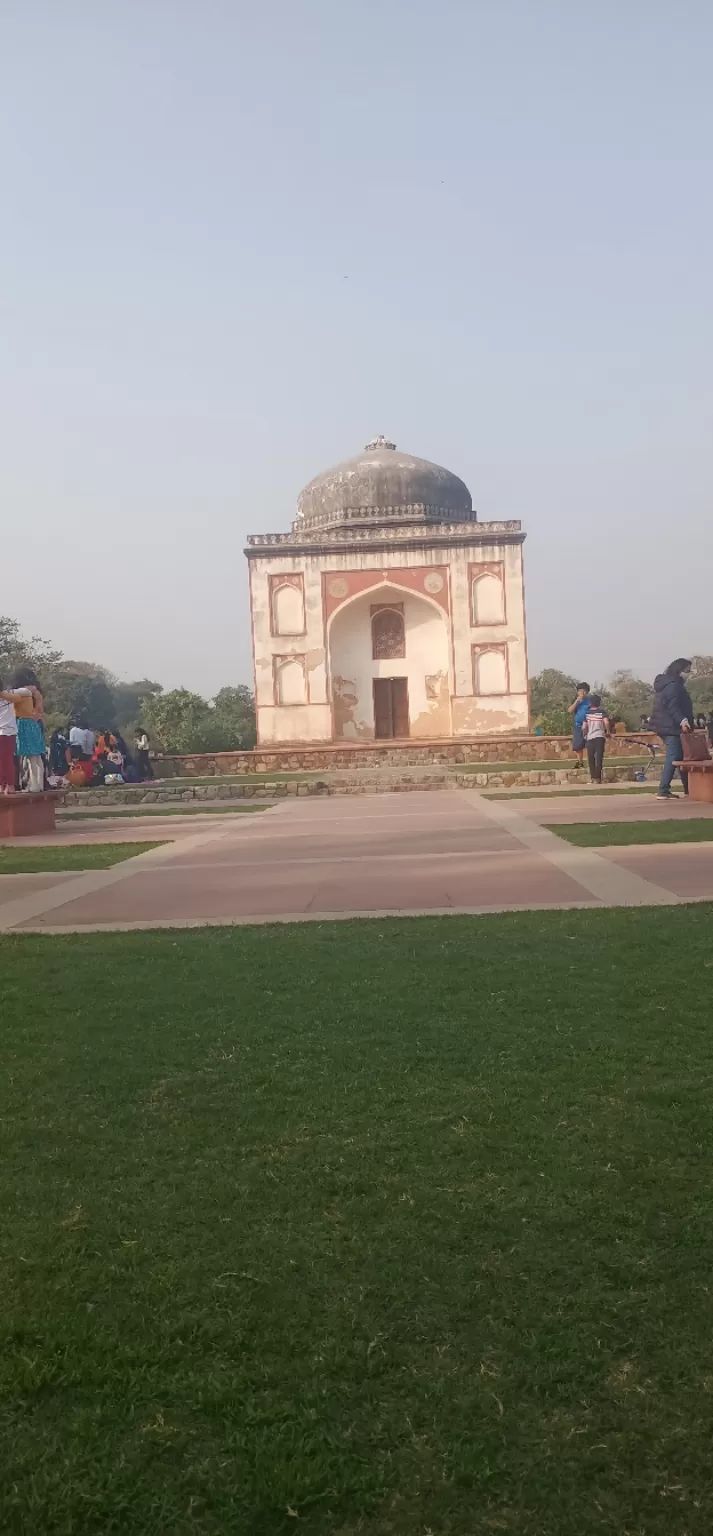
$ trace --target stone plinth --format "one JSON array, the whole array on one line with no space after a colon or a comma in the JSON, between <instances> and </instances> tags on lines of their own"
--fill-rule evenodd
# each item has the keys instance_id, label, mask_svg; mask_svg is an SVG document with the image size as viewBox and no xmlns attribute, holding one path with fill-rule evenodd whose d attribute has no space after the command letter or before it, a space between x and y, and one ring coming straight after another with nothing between
<instances>
[{"instance_id":1,"label":"stone plinth","mask_svg":"<svg viewBox=\"0 0 713 1536\"><path fill-rule=\"evenodd\" d=\"M407 765L396 771L360 771L333 773L324 778L316 777L303 782L266 779L259 783L244 782L203 783L184 787L180 779L148 785L122 786L66 791L66 804L87 810L134 805L198 809L207 802L216 807L238 800L275 801L290 796L313 796L385 793L411 789L416 790L442 789L450 785L468 789L523 789L546 786L586 787L589 775L573 766L553 761L551 768L535 770L515 767L509 772L501 767L497 772L489 771L486 763L479 772L448 772L447 767L438 767L430 771L410 771ZM635 769L624 765L612 767L605 763L606 782L633 782Z\"/></svg>"},{"instance_id":2,"label":"stone plinth","mask_svg":"<svg viewBox=\"0 0 713 1536\"><path fill-rule=\"evenodd\" d=\"M0 796L0 838L4 839L35 835L56 830L55 811L57 801L63 797L53 791L35 794L23 793Z\"/></svg>"},{"instance_id":3,"label":"stone plinth","mask_svg":"<svg viewBox=\"0 0 713 1536\"><path fill-rule=\"evenodd\" d=\"M521 763L547 761L554 767L574 765L571 737L522 735L492 736L466 741L447 739L424 742L413 741L357 742L348 744L296 745L221 753L167 756L157 760L156 769L161 778L196 777L302 771L306 772L374 768L400 768L481 763ZM608 755L620 757L645 756L648 742L659 742L656 736L644 732L629 736L615 736L608 744Z\"/></svg>"},{"instance_id":4,"label":"stone plinth","mask_svg":"<svg viewBox=\"0 0 713 1536\"><path fill-rule=\"evenodd\" d=\"M674 765L688 774L688 790L689 798L693 801L709 804L713 803L713 759L706 761L689 760L680 762Z\"/></svg>"}]
</instances>

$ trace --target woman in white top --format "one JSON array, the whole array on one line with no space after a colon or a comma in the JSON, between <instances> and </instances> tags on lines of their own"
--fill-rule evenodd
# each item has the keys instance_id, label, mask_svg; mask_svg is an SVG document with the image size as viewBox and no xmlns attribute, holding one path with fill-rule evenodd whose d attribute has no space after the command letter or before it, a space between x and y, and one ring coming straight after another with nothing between
<instances>
[{"instance_id":1,"label":"woman in white top","mask_svg":"<svg viewBox=\"0 0 713 1536\"><path fill-rule=\"evenodd\" d=\"M15 793L15 754L17 734L17 724L12 693L0 691L0 795ZM2 682L0 678L0 690L2 690Z\"/></svg>"}]
</instances>

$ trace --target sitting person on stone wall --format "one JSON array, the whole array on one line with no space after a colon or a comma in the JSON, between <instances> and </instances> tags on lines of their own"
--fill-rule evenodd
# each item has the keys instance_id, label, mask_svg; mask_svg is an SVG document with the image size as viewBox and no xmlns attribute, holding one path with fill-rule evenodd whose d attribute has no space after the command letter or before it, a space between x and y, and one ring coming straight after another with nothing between
<instances>
[{"instance_id":1,"label":"sitting person on stone wall","mask_svg":"<svg viewBox=\"0 0 713 1536\"><path fill-rule=\"evenodd\" d=\"M77 748L83 758L91 759L95 744L95 734L89 727L85 716L72 723L69 734L70 748Z\"/></svg>"},{"instance_id":2,"label":"sitting person on stone wall","mask_svg":"<svg viewBox=\"0 0 713 1536\"><path fill-rule=\"evenodd\" d=\"M84 755L79 745L71 745L70 750L70 763L67 775L68 781L72 787L77 788L89 787L95 784L101 784L103 780L102 776L98 773L97 766L92 758Z\"/></svg>"}]
</instances>

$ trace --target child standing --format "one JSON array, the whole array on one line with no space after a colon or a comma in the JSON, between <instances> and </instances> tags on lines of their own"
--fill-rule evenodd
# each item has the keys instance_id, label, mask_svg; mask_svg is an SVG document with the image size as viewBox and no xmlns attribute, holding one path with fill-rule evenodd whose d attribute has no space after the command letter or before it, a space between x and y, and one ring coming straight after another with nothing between
<instances>
[{"instance_id":1,"label":"child standing","mask_svg":"<svg viewBox=\"0 0 713 1536\"><path fill-rule=\"evenodd\" d=\"M579 682L575 699L568 708L568 712L573 716L573 738L572 745L578 766L582 767L585 742L583 730L583 725L589 710L591 701L588 682Z\"/></svg>"},{"instance_id":2,"label":"child standing","mask_svg":"<svg viewBox=\"0 0 713 1536\"><path fill-rule=\"evenodd\" d=\"M602 784L603 764L606 738L611 728L611 721L602 706L601 696L593 693L590 697L590 707L587 715L583 722L583 733L586 740L590 779L593 784Z\"/></svg>"},{"instance_id":3,"label":"child standing","mask_svg":"<svg viewBox=\"0 0 713 1536\"><path fill-rule=\"evenodd\" d=\"M0 691L0 796L15 793L15 757L17 733L17 722L11 694ZM2 682L0 678L0 690L2 690Z\"/></svg>"}]
</instances>

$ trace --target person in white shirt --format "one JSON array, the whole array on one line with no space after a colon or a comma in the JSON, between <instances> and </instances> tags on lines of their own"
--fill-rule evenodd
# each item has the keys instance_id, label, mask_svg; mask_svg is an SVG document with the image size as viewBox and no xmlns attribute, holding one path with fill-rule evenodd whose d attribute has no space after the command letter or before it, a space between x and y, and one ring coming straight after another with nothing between
<instances>
[{"instance_id":1,"label":"person in white shirt","mask_svg":"<svg viewBox=\"0 0 713 1536\"><path fill-rule=\"evenodd\" d=\"M590 697L590 708L582 727L586 743L591 783L601 785L606 738L611 729L611 721L603 708L600 695L593 693Z\"/></svg>"},{"instance_id":2,"label":"person in white shirt","mask_svg":"<svg viewBox=\"0 0 713 1536\"><path fill-rule=\"evenodd\" d=\"M15 793L15 763L17 732L17 722L11 694L0 692L0 794L5 795ZM0 690L3 683L0 679Z\"/></svg>"},{"instance_id":3,"label":"person in white shirt","mask_svg":"<svg viewBox=\"0 0 713 1536\"><path fill-rule=\"evenodd\" d=\"M83 758L91 758L95 745L95 733L87 725L85 720L78 724L74 724L70 729L69 738L70 747L78 747Z\"/></svg>"},{"instance_id":4,"label":"person in white shirt","mask_svg":"<svg viewBox=\"0 0 713 1536\"><path fill-rule=\"evenodd\" d=\"M139 778L143 782L154 778L154 771L150 759L150 744L148 735L143 728L138 727L135 736L135 742L137 753Z\"/></svg>"}]
</instances>

